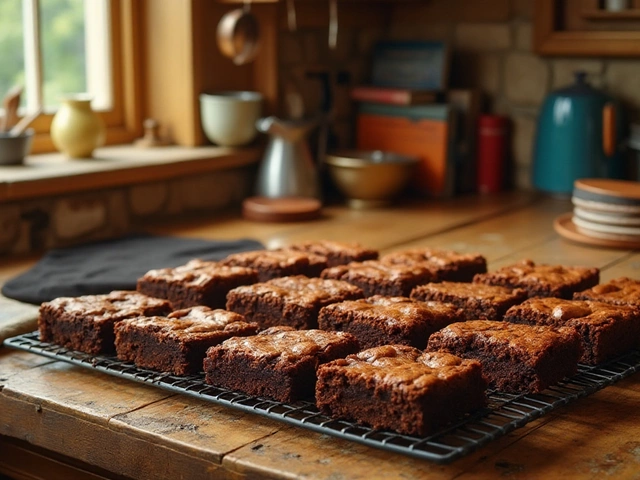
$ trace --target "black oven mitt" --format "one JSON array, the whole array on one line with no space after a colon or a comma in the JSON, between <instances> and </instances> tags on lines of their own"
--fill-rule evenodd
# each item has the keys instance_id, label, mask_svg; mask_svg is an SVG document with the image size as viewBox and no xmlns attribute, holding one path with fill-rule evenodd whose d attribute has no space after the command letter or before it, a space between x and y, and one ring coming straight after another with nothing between
<instances>
[{"instance_id":1,"label":"black oven mitt","mask_svg":"<svg viewBox=\"0 0 640 480\"><path fill-rule=\"evenodd\" d=\"M113 290L135 290L137 279L151 269L180 266L195 258L206 260L219 260L232 253L263 249L264 247L259 241L248 239L218 241L138 234L116 239L52 250L47 253L28 271L6 282L2 289L2 294L10 298L33 304L38 304L58 297L108 293Z\"/></svg>"}]
</instances>

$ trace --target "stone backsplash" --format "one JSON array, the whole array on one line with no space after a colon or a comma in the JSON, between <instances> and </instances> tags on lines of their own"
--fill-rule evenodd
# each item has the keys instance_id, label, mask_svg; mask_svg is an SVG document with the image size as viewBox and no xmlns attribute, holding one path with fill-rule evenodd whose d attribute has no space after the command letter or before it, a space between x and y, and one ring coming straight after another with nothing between
<instances>
[{"instance_id":1,"label":"stone backsplash","mask_svg":"<svg viewBox=\"0 0 640 480\"><path fill-rule=\"evenodd\" d=\"M453 54L450 81L451 87L480 89L483 95L483 111L507 115L512 121L511 148L515 187L522 189L531 189L531 161L538 111L548 92L572 84L574 71L587 71L589 83L605 90L625 104L630 121L640 121L640 59L584 57L568 58L537 56L532 50L532 21L534 0L498 0L487 2L487 9L475 8L466 3L456 14L454 4L461 4L463 0L433 0L424 3L410 2L395 4L386 23L340 29L336 51L327 49L327 31L323 28L302 28L292 34L283 27L280 45L280 73L283 104L282 110L286 112L286 93L292 82L303 91L307 109L317 109L321 95L318 84L304 80L303 73L324 68L331 73L334 90L334 147L352 147L354 140L353 104L348 95L349 86L367 81L371 48L379 39L441 39L450 42ZM341 83L339 73L348 73Z\"/></svg>"},{"instance_id":2,"label":"stone backsplash","mask_svg":"<svg viewBox=\"0 0 640 480\"><path fill-rule=\"evenodd\" d=\"M45 251L52 248L115 237L134 231L147 223L171 221L193 215L211 215L222 210L238 207L243 199L250 195L255 175L252 167L243 167L190 176L180 177L169 180L77 193L0 204L0 257Z\"/></svg>"}]
</instances>

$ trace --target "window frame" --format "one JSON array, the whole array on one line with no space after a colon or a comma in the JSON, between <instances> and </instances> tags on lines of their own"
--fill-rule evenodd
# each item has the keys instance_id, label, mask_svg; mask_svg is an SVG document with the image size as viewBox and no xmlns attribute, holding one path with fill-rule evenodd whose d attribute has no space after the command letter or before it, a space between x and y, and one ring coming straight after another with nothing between
<instances>
[{"instance_id":1,"label":"window frame","mask_svg":"<svg viewBox=\"0 0 640 480\"><path fill-rule=\"evenodd\" d=\"M110 0L110 17L113 88L113 106L111 110L98 112L103 119L107 128L106 135L106 144L128 143L141 135L142 129L142 87L144 80L141 64L142 32L142 2L134 0ZM49 133L53 114L42 114L32 123L35 133L31 153L42 153L56 151Z\"/></svg>"}]
</instances>

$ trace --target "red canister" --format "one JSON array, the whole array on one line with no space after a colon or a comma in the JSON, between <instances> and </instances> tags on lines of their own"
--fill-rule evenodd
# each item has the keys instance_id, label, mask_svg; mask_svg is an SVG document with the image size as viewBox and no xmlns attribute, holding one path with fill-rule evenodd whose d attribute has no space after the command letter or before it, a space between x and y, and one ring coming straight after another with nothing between
<instances>
[{"instance_id":1,"label":"red canister","mask_svg":"<svg viewBox=\"0 0 640 480\"><path fill-rule=\"evenodd\" d=\"M480 115L478 123L477 152L477 185L479 193L492 193L501 191L504 186L507 149L508 117L497 115Z\"/></svg>"}]
</instances>

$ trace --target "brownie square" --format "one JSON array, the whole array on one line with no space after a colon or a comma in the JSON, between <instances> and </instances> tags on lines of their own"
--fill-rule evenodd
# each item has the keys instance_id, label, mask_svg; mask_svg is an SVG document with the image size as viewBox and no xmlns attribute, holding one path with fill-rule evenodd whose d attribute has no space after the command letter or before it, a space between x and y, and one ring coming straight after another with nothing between
<instances>
[{"instance_id":1,"label":"brownie square","mask_svg":"<svg viewBox=\"0 0 640 480\"><path fill-rule=\"evenodd\" d=\"M465 283L444 281L440 283L431 283L415 287L410 294L411 298L422 301L436 301L450 303L463 310L465 319L470 320L478 319L497 320L502 320L505 313L512 306L522 302L527 299L527 292L522 289L474 283Z\"/></svg>"},{"instance_id":2,"label":"brownie square","mask_svg":"<svg viewBox=\"0 0 640 480\"><path fill-rule=\"evenodd\" d=\"M363 299L341 302L323 307L320 311L318 319L319 328L324 330L345 331L354 335L358 340L361 349L390 344L410 345L417 348L424 349L431 334L448 324L464 320L462 313L456 306L439 302L422 302L403 297L388 297L376 295Z\"/></svg>"},{"instance_id":3,"label":"brownie square","mask_svg":"<svg viewBox=\"0 0 640 480\"><path fill-rule=\"evenodd\" d=\"M333 417L348 419L380 429L390 429L405 434L425 435L471 411L484 407L486 383L482 375L481 364L474 360L466 360L446 353L436 352L423 352L413 347L398 345L388 345L373 348L319 366L316 388L316 402L319 409Z\"/></svg>"},{"instance_id":4,"label":"brownie square","mask_svg":"<svg viewBox=\"0 0 640 480\"><path fill-rule=\"evenodd\" d=\"M355 262L328 268L322 271L321 278L343 280L359 287L363 290L365 296L381 295L388 296L408 296L414 287L435 280L434 273L426 266L422 264L409 265L385 263L379 260L371 260L363 262Z\"/></svg>"},{"instance_id":5,"label":"brownie square","mask_svg":"<svg viewBox=\"0 0 640 480\"><path fill-rule=\"evenodd\" d=\"M242 315L220 309L212 309L202 306L172 312L166 317L155 316L149 317L140 317L119 321L115 326L115 345L118 358L122 360L132 362L141 367L181 375L194 374L202 371L204 358L208 348L234 336L246 336L256 334L258 328L256 323L247 323Z\"/></svg>"},{"instance_id":6,"label":"brownie square","mask_svg":"<svg viewBox=\"0 0 640 480\"><path fill-rule=\"evenodd\" d=\"M297 275L304 275L308 277L316 277L320 275L321 271L327 267L327 260L325 257L306 252L298 252L291 250L262 250L258 251L252 251L233 254L220 261L221 265L234 266L238 266L252 268L258 272L258 281L264 282L274 278Z\"/></svg>"},{"instance_id":7,"label":"brownie square","mask_svg":"<svg viewBox=\"0 0 640 480\"><path fill-rule=\"evenodd\" d=\"M464 254L449 250L444 250L432 248L415 248L391 253L382 257L383 262L407 264L410 265L418 263L427 263L435 274L435 281L441 281L470 282L476 274L487 272L487 263L485 257L477 253L472 253Z\"/></svg>"},{"instance_id":8,"label":"brownie square","mask_svg":"<svg viewBox=\"0 0 640 480\"><path fill-rule=\"evenodd\" d=\"M521 288L527 291L529 297L555 297L571 299L574 292L580 291L597 285L599 281L599 269L575 266L549 265L539 265L530 260L524 260L518 263L501 268L495 271L483 274L479 274L474 277L473 282L494 285L499 285L514 288Z\"/></svg>"},{"instance_id":9,"label":"brownie square","mask_svg":"<svg viewBox=\"0 0 640 480\"><path fill-rule=\"evenodd\" d=\"M123 319L141 316L164 315L171 311L170 303L166 300L149 297L134 291L114 291L108 294L73 297L61 297L40 305L38 323L41 341L55 343L70 349L92 354L105 353L110 353L114 351L114 324Z\"/></svg>"},{"instance_id":10,"label":"brownie square","mask_svg":"<svg viewBox=\"0 0 640 480\"><path fill-rule=\"evenodd\" d=\"M473 320L465 322L451 324L430 336L427 351L444 351L464 358L475 359L481 362L483 371L491 387L501 391L516 393L538 393L566 377L576 373L578 361L582 353L581 342L578 334L575 329L568 327L558 327L522 325L499 321L481 320Z\"/></svg>"},{"instance_id":11,"label":"brownie square","mask_svg":"<svg viewBox=\"0 0 640 480\"><path fill-rule=\"evenodd\" d=\"M633 279L626 277L621 277L612 280L607 283L596 285L589 289L574 293L573 298L577 300L590 300L608 303L614 305L624 305L640 307L640 280Z\"/></svg>"},{"instance_id":12,"label":"brownie square","mask_svg":"<svg viewBox=\"0 0 640 480\"><path fill-rule=\"evenodd\" d=\"M150 296L166 299L170 301L174 309L182 309L198 305L207 306L211 308L224 308L228 291L238 286L255 283L258 281L258 275L256 271L250 268L233 266L225 266L218 263L195 259L182 266L151 270L137 281L137 291Z\"/></svg>"},{"instance_id":13,"label":"brownie square","mask_svg":"<svg viewBox=\"0 0 640 480\"><path fill-rule=\"evenodd\" d=\"M316 370L319 365L358 351L358 343L354 336L344 332L330 332L319 330L294 330L289 327L273 327L250 337L235 337L209 349L204 362L205 378L207 383L229 389L243 392L249 395L267 397L283 402L292 402L313 396L316 382Z\"/></svg>"},{"instance_id":14,"label":"brownie square","mask_svg":"<svg viewBox=\"0 0 640 480\"><path fill-rule=\"evenodd\" d=\"M347 243L324 240L318 240L291 244L279 250L289 250L314 254L326 258L328 267L342 265L357 261L373 260L378 259L379 253L377 250L367 248L357 243Z\"/></svg>"},{"instance_id":15,"label":"brownie square","mask_svg":"<svg viewBox=\"0 0 640 480\"><path fill-rule=\"evenodd\" d=\"M569 300L548 297L550 298L533 298L511 308L506 313L505 320L510 322L523 324L536 325L566 326L575 328L579 333L582 341L583 352L580 362L592 365L604 362L636 347L640 341L640 311L636 307L612 305L606 303L593 301Z\"/></svg>"},{"instance_id":16,"label":"brownie square","mask_svg":"<svg viewBox=\"0 0 640 480\"><path fill-rule=\"evenodd\" d=\"M227 296L227 309L242 314L250 321L256 322L262 328L281 325L301 329L318 328L318 315L321 308L332 303L362 298L363 294L361 289L346 282L330 279L310 278L300 275L273 279L266 282L238 287L230 291Z\"/></svg>"}]
</instances>

